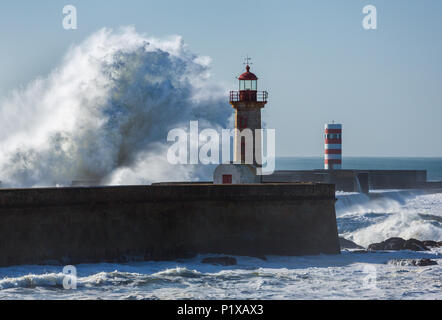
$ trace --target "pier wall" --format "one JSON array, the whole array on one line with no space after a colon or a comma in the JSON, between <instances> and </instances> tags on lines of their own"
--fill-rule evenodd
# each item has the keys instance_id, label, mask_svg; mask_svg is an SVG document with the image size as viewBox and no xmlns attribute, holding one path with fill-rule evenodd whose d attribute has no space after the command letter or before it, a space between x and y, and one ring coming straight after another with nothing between
<instances>
[{"instance_id":1,"label":"pier wall","mask_svg":"<svg viewBox=\"0 0 442 320\"><path fill-rule=\"evenodd\" d=\"M282 170L280 171L276 171L271 175L263 176L261 180L265 183L304 182L315 182L332 184L336 184L336 190L342 191L353 192L359 189L357 176L357 172L353 170Z\"/></svg>"},{"instance_id":2,"label":"pier wall","mask_svg":"<svg viewBox=\"0 0 442 320\"><path fill-rule=\"evenodd\" d=\"M405 189L420 188L427 180L427 174L426 170L363 170L364 172L368 172L370 189Z\"/></svg>"},{"instance_id":3,"label":"pier wall","mask_svg":"<svg viewBox=\"0 0 442 320\"><path fill-rule=\"evenodd\" d=\"M361 192L368 193L369 190L382 189L403 189L426 188L433 188L434 184L427 183L427 172L424 170L321 170L286 170L276 171L271 175L267 176L263 176L263 183L301 182L319 182L335 184L338 191L355 192Z\"/></svg>"},{"instance_id":4,"label":"pier wall","mask_svg":"<svg viewBox=\"0 0 442 320\"><path fill-rule=\"evenodd\" d=\"M55 263L72 264L93 262L139 260L165 260L206 253L218 253L255 256L268 255L280 255L335 254L340 253L335 212L335 192L333 184L304 184L205 185L195 184L174 184L166 185L80 188L26 189L14 190L6 189L0 190L0 266Z\"/></svg>"}]
</instances>

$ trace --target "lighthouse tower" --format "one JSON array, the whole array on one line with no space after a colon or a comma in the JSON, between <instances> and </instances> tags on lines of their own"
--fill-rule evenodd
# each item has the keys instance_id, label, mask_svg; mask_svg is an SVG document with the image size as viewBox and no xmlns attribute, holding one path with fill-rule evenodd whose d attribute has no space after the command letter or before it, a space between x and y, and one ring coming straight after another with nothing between
<instances>
[{"instance_id":1,"label":"lighthouse tower","mask_svg":"<svg viewBox=\"0 0 442 320\"><path fill-rule=\"evenodd\" d=\"M324 168L327 170L341 169L342 163L342 124L337 124L334 123L330 124L325 124L325 147L324 164Z\"/></svg>"},{"instance_id":2,"label":"lighthouse tower","mask_svg":"<svg viewBox=\"0 0 442 320\"><path fill-rule=\"evenodd\" d=\"M268 93L265 91L258 91L258 77L250 71L249 58L246 58L246 71L239 76L239 91L230 91L230 103L235 110L235 121L234 152L233 163L227 163L217 166L214 172L213 184L240 184L261 183L261 176L258 171L262 166L262 151L261 122L261 109L267 104Z\"/></svg>"},{"instance_id":3,"label":"lighthouse tower","mask_svg":"<svg viewBox=\"0 0 442 320\"><path fill-rule=\"evenodd\" d=\"M267 104L268 93L265 91L258 91L258 78L254 73L250 72L249 57L246 60L246 71L239 76L239 91L230 91L230 103L235 110L235 129L237 129L234 138L234 163L248 164L252 164L256 167L262 166L262 141L261 132L256 130L261 128L261 109Z\"/></svg>"}]
</instances>

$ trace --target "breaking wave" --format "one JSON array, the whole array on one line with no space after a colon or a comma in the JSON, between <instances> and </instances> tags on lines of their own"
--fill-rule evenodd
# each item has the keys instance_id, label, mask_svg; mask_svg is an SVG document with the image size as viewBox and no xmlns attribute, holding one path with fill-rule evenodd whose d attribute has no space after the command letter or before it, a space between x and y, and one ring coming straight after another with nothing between
<instances>
[{"instance_id":1,"label":"breaking wave","mask_svg":"<svg viewBox=\"0 0 442 320\"><path fill-rule=\"evenodd\" d=\"M175 268L169 269L153 274L153 276L164 277L183 277L194 278L199 277L203 274L195 270L190 270L186 268L181 267L177 267Z\"/></svg>"},{"instance_id":2,"label":"breaking wave","mask_svg":"<svg viewBox=\"0 0 442 320\"><path fill-rule=\"evenodd\" d=\"M82 43L71 48L65 57L62 64L46 77L35 80L23 89L16 90L0 102L0 178L2 186L21 187L68 185L74 180L100 181L105 184L139 184L160 181L197 179L206 176L204 168L193 166L170 166L166 160L166 138L169 130L178 127L187 128L190 120L199 120L200 127L225 128L231 114L224 101L225 90L210 83L209 58L193 54L178 36L162 40L147 37L129 27L118 30L103 29L93 34Z\"/></svg>"},{"instance_id":3,"label":"breaking wave","mask_svg":"<svg viewBox=\"0 0 442 320\"><path fill-rule=\"evenodd\" d=\"M31 288L44 287L63 288L63 279L64 275L61 273L48 273L46 274L39 274L37 275L31 274L19 277L6 277L0 280L0 290L3 290L13 288Z\"/></svg>"},{"instance_id":4,"label":"breaking wave","mask_svg":"<svg viewBox=\"0 0 442 320\"><path fill-rule=\"evenodd\" d=\"M177 267L172 269L168 269L150 274L134 272L111 271L94 273L77 279L77 283L78 288L100 287L107 286L141 286L163 284L181 282L183 278L197 278L204 275L196 270L190 270L184 267ZM5 277L0 280L0 290L16 288L44 288L63 289L63 281L66 276L62 273L49 272L42 274L30 274L12 277Z\"/></svg>"},{"instance_id":5,"label":"breaking wave","mask_svg":"<svg viewBox=\"0 0 442 320\"><path fill-rule=\"evenodd\" d=\"M415 238L421 240L442 240L442 193L429 194L423 191L384 191L370 195L351 193L347 194L341 193L337 195L338 200L336 207L338 225L339 233L345 237L361 245L366 246L372 243L383 241L390 237Z\"/></svg>"}]
</instances>

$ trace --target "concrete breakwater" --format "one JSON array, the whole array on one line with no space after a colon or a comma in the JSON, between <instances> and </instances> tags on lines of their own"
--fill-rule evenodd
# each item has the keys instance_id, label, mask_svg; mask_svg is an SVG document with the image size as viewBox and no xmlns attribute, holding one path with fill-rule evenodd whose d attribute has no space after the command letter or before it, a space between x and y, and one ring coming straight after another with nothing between
<instances>
[{"instance_id":1,"label":"concrete breakwater","mask_svg":"<svg viewBox=\"0 0 442 320\"><path fill-rule=\"evenodd\" d=\"M137 260L160 260L173 259L201 253L219 253L239 255L282 255L335 254L340 253L335 211L335 185L313 183L295 184L213 185L209 184L165 184L161 185L81 188L21 189L0 189L0 266L50 263L71 264L93 262Z\"/></svg>"},{"instance_id":2,"label":"concrete breakwater","mask_svg":"<svg viewBox=\"0 0 442 320\"><path fill-rule=\"evenodd\" d=\"M335 184L338 191L369 193L369 190L384 189L430 189L440 187L442 182L427 182L427 174L426 170L337 170L321 170L283 170L277 171L273 174L268 176L263 176L263 182L299 182L306 181L328 183Z\"/></svg>"}]
</instances>

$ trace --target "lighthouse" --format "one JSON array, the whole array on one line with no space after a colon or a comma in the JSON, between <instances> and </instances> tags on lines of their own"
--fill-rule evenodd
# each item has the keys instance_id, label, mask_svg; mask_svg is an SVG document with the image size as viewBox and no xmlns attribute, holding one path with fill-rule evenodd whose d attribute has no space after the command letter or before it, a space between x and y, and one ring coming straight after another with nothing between
<instances>
[{"instance_id":1,"label":"lighthouse","mask_svg":"<svg viewBox=\"0 0 442 320\"><path fill-rule=\"evenodd\" d=\"M214 184L238 184L261 183L261 176L258 169L262 167L261 109L267 104L268 94L266 91L258 91L258 77L250 71L250 67L249 58L246 58L246 72L242 73L238 78L239 84L238 91L231 91L229 100L230 104L235 110L235 117L234 150L233 163L227 163L219 165L214 172Z\"/></svg>"},{"instance_id":2,"label":"lighthouse","mask_svg":"<svg viewBox=\"0 0 442 320\"><path fill-rule=\"evenodd\" d=\"M250 72L249 58L246 58L246 72L242 73L238 78L239 84L239 91L230 91L230 103L235 110L235 128L234 145L234 163L248 164L252 164L256 167L262 166L262 147L261 124L261 110L267 104L268 94L266 91L258 91L258 78L254 73Z\"/></svg>"},{"instance_id":3,"label":"lighthouse","mask_svg":"<svg viewBox=\"0 0 442 320\"><path fill-rule=\"evenodd\" d=\"M342 163L342 124L337 124L334 123L330 124L325 124L325 144L324 165L324 169L327 170L341 169Z\"/></svg>"}]
</instances>

